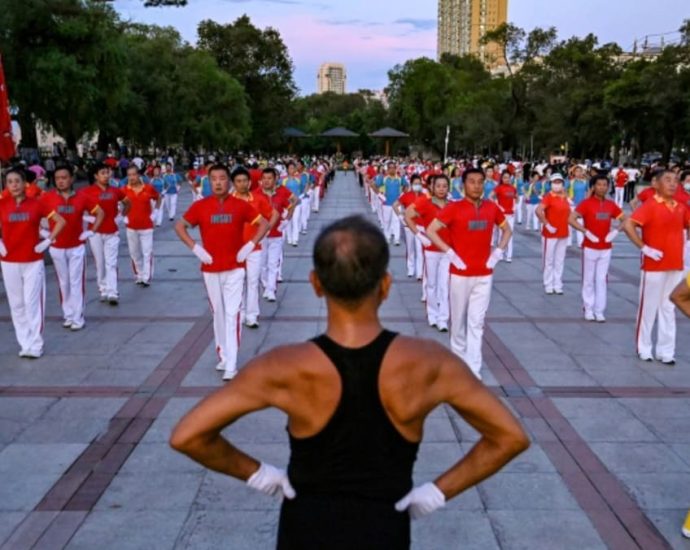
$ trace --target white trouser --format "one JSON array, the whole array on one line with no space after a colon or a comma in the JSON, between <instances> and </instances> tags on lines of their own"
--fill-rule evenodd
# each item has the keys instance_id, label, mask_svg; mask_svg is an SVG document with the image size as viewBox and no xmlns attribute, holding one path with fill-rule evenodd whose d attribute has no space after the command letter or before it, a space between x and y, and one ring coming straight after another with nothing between
<instances>
[{"instance_id":1,"label":"white trouser","mask_svg":"<svg viewBox=\"0 0 690 550\"><path fill-rule=\"evenodd\" d=\"M689 240L685 242L684 259L684 268L686 272L690 269L690 240Z\"/></svg>"},{"instance_id":2,"label":"white trouser","mask_svg":"<svg viewBox=\"0 0 690 550\"><path fill-rule=\"evenodd\" d=\"M89 242L96 266L97 276L97 283L101 297L118 297L118 291L117 286L118 280L118 251L120 240L119 233L107 234L97 233L89 238Z\"/></svg>"},{"instance_id":3,"label":"white trouser","mask_svg":"<svg viewBox=\"0 0 690 550\"><path fill-rule=\"evenodd\" d=\"M683 271L664 271L656 272L642 271L641 275L640 298L638 310L636 338L638 354L645 357L652 357L652 333L655 320L657 321L657 334L656 357L663 360L673 359L675 355L676 326L674 305L669 298L670 294L682 279Z\"/></svg>"},{"instance_id":4,"label":"white trouser","mask_svg":"<svg viewBox=\"0 0 690 550\"><path fill-rule=\"evenodd\" d=\"M299 212L300 216L300 220L299 227L302 232L306 232L310 215L310 198L308 194L307 194L300 205L300 209Z\"/></svg>"},{"instance_id":5,"label":"white trouser","mask_svg":"<svg viewBox=\"0 0 690 550\"><path fill-rule=\"evenodd\" d=\"M513 255L513 246L514 234L512 234L510 239L508 243L506 254L506 259L512 259ZM515 214L506 214L505 218L511 230L514 231L515 221ZM500 228L497 232L497 236L496 243L500 242L500 237L501 233Z\"/></svg>"},{"instance_id":6,"label":"white trouser","mask_svg":"<svg viewBox=\"0 0 690 550\"><path fill-rule=\"evenodd\" d=\"M162 223L163 217L163 204L159 205L161 206L157 208L155 208L155 202L153 206L154 210L153 209L154 217L154 224L159 227Z\"/></svg>"},{"instance_id":7,"label":"white trouser","mask_svg":"<svg viewBox=\"0 0 690 550\"><path fill-rule=\"evenodd\" d=\"M84 244L68 249L50 247L49 250L58 280L60 299L64 320L78 326L83 326L84 322L85 298L86 249Z\"/></svg>"},{"instance_id":8,"label":"white trouser","mask_svg":"<svg viewBox=\"0 0 690 550\"><path fill-rule=\"evenodd\" d=\"M540 229L540 224L539 220L536 215L536 209L539 204L532 204L528 203L526 207L527 211L526 229L531 229L536 231Z\"/></svg>"},{"instance_id":9,"label":"white trouser","mask_svg":"<svg viewBox=\"0 0 690 550\"><path fill-rule=\"evenodd\" d=\"M607 279L612 251L611 249L599 250L584 247L583 252L582 297L584 306L584 310L586 314L604 315L607 302Z\"/></svg>"},{"instance_id":10,"label":"white trouser","mask_svg":"<svg viewBox=\"0 0 690 550\"><path fill-rule=\"evenodd\" d=\"M546 292L557 291L562 293L563 285L562 279L568 238L548 238L542 237L543 253L543 281Z\"/></svg>"},{"instance_id":11,"label":"white trouser","mask_svg":"<svg viewBox=\"0 0 690 550\"><path fill-rule=\"evenodd\" d=\"M167 212L170 219L174 218L176 214L177 202L178 194L164 194L164 200L165 208Z\"/></svg>"},{"instance_id":12,"label":"white trouser","mask_svg":"<svg viewBox=\"0 0 690 550\"><path fill-rule=\"evenodd\" d=\"M396 243L400 243L400 221L392 206L386 205L382 205L382 213L383 219L384 235L387 241L392 237Z\"/></svg>"},{"instance_id":13,"label":"white trouser","mask_svg":"<svg viewBox=\"0 0 690 550\"><path fill-rule=\"evenodd\" d=\"M313 212L319 212L320 204L320 200L321 186L319 185L314 188L312 192L311 203L311 207Z\"/></svg>"},{"instance_id":14,"label":"white trouser","mask_svg":"<svg viewBox=\"0 0 690 550\"><path fill-rule=\"evenodd\" d=\"M421 243L416 239L414 234L406 225L404 229L406 249L406 255L407 275L410 277L415 277L419 279L422 277L423 267L423 251Z\"/></svg>"},{"instance_id":15,"label":"white trouser","mask_svg":"<svg viewBox=\"0 0 690 550\"><path fill-rule=\"evenodd\" d=\"M277 289L277 282L280 265L283 252L283 237L268 237L263 242L262 266L261 277L263 286L265 290L265 294L275 296Z\"/></svg>"},{"instance_id":16,"label":"white trouser","mask_svg":"<svg viewBox=\"0 0 690 550\"><path fill-rule=\"evenodd\" d=\"M300 218L300 211L302 207L302 204L298 204L293 210L293 214L287 226L285 233L287 240L288 244L298 244L299 240Z\"/></svg>"},{"instance_id":17,"label":"white trouser","mask_svg":"<svg viewBox=\"0 0 690 550\"><path fill-rule=\"evenodd\" d=\"M430 325L436 325L442 323L448 323L449 317L449 290L448 283L450 274L449 270L450 266L448 258L444 253L433 251L425 251L425 265L426 277L425 281L426 287L426 305L428 321Z\"/></svg>"},{"instance_id":18,"label":"white trouser","mask_svg":"<svg viewBox=\"0 0 690 550\"><path fill-rule=\"evenodd\" d=\"M245 293L242 308L242 317L250 324L256 323L260 314L259 297L259 286L261 271L262 250L255 250L247 256L246 265L246 278Z\"/></svg>"},{"instance_id":19,"label":"white trouser","mask_svg":"<svg viewBox=\"0 0 690 550\"><path fill-rule=\"evenodd\" d=\"M147 283L152 279L154 270L153 247L153 229L135 230L127 228L126 232L129 251L135 278L137 282L141 281Z\"/></svg>"},{"instance_id":20,"label":"white trouser","mask_svg":"<svg viewBox=\"0 0 690 550\"><path fill-rule=\"evenodd\" d=\"M40 356L43 351L43 332L45 309L45 269L43 259L32 262L0 262L4 284L16 337L22 351L29 352Z\"/></svg>"},{"instance_id":21,"label":"white trouser","mask_svg":"<svg viewBox=\"0 0 690 550\"><path fill-rule=\"evenodd\" d=\"M217 353L221 362L224 363L226 372L237 371L237 359L241 333L241 325L239 321L241 304L243 295L245 271L242 267L234 270L215 273L203 273L206 288L213 316L213 326Z\"/></svg>"},{"instance_id":22,"label":"white trouser","mask_svg":"<svg viewBox=\"0 0 690 550\"><path fill-rule=\"evenodd\" d=\"M524 195L519 195L517 199L516 208L516 219L518 224L522 224L523 222L523 210L525 201L524 200Z\"/></svg>"},{"instance_id":23,"label":"white trouser","mask_svg":"<svg viewBox=\"0 0 690 550\"><path fill-rule=\"evenodd\" d=\"M624 197L625 187L615 187L615 201L616 205L622 208L624 201Z\"/></svg>"},{"instance_id":24,"label":"white trouser","mask_svg":"<svg viewBox=\"0 0 690 550\"><path fill-rule=\"evenodd\" d=\"M482 364L482 341L485 317L489 306L492 286L492 275L470 277L451 275L450 280L450 298L451 320L450 336L451 350L465 361L475 375L481 379L480 372Z\"/></svg>"}]
</instances>

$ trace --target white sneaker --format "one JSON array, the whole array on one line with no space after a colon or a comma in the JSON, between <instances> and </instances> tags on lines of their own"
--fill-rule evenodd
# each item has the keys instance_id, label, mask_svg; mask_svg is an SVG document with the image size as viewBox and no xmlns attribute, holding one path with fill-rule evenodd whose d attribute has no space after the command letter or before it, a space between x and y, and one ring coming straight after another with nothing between
<instances>
[{"instance_id":1,"label":"white sneaker","mask_svg":"<svg viewBox=\"0 0 690 550\"><path fill-rule=\"evenodd\" d=\"M36 359L40 358L42 356L42 352L26 351L23 352L25 353L21 356L25 358Z\"/></svg>"},{"instance_id":2,"label":"white sneaker","mask_svg":"<svg viewBox=\"0 0 690 550\"><path fill-rule=\"evenodd\" d=\"M595 318L596 322L601 323L605 323L606 321L605 316L602 314L595 314Z\"/></svg>"},{"instance_id":3,"label":"white sneaker","mask_svg":"<svg viewBox=\"0 0 690 550\"><path fill-rule=\"evenodd\" d=\"M585 320L588 321L595 321L595 317L593 313L591 312L585 312L584 317Z\"/></svg>"},{"instance_id":4,"label":"white sneaker","mask_svg":"<svg viewBox=\"0 0 690 550\"><path fill-rule=\"evenodd\" d=\"M70 320L65 320L62 325L65 328L71 328L72 324L72 321Z\"/></svg>"},{"instance_id":5,"label":"white sneaker","mask_svg":"<svg viewBox=\"0 0 690 550\"><path fill-rule=\"evenodd\" d=\"M439 322L437 325L439 332L448 332L448 327L447 323L443 322Z\"/></svg>"},{"instance_id":6,"label":"white sneaker","mask_svg":"<svg viewBox=\"0 0 690 550\"><path fill-rule=\"evenodd\" d=\"M276 301L276 297L275 294L271 293L268 293L266 296L266 300L269 302L274 302Z\"/></svg>"},{"instance_id":7,"label":"white sneaker","mask_svg":"<svg viewBox=\"0 0 690 550\"><path fill-rule=\"evenodd\" d=\"M225 370L224 374L222 378L225 382L231 380L236 377L237 373L237 370Z\"/></svg>"},{"instance_id":8,"label":"white sneaker","mask_svg":"<svg viewBox=\"0 0 690 550\"><path fill-rule=\"evenodd\" d=\"M78 324L80 323L74 323L70 326L70 330L75 332L83 329L85 325L84 323Z\"/></svg>"},{"instance_id":9,"label":"white sneaker","mask_svg":"<svg viewBox=\"0 0 690 550\"><path fill-rule=\"evenodd\" d=\"M220 361L216 366L215 369L216 371L223 372L226 370L226 366L224 361Z\"/></svg>"}]
</instances>

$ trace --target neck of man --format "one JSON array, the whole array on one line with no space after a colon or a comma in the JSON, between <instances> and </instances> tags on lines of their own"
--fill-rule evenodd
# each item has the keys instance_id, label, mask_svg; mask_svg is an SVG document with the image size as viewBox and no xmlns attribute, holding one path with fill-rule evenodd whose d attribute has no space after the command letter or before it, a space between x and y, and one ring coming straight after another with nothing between
<instances>
[{"instance_id":1,"label":"neck of man","mask_svg":"<svg viewBox=\"0 0 690 550\"><path fill-rule=\"evenodd\" d=\"M69 198L72 194L72 189L70 188L63 190L58 190L58 193L65 198Z\"/></svg>"},{"instance_id":2,"label":"neck of man","mask_svg":"<svg viewBox=\"0 0 690 550\"><path fill-rule=\"evenodd\" d=\"M371 297L356 305L342 304L332 300L327 300L327 326L326 335L342 346L355 348L364 346L376 338L383 328L378 317L378 306Z\"/></svg>"},{"instance_id":3,"label":"neck of man","mask_svg":"<svg viewBox=\"0 0 690 550\"><path fill-rule=\"evenodd\" d=\"M22 193L14 197L15 203L18 205L25 200L26 196L25 193Z\"/></svg>"}]
</instances>

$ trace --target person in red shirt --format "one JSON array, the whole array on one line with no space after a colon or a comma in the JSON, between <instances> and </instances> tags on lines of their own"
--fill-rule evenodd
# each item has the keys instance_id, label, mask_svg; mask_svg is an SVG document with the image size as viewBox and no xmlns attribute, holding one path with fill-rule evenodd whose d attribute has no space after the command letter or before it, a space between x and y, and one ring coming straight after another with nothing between
<instances>
[{"instance_id":1,"label":"person in red shirt","mask_svg":"<svg viewBox=\"0 0 690 550\"><path fill-rule=\"evenodd\" d=\"M50 211L58 212L65 220L66 224L49 250L58 280L60 301L63 312L63 326L74 331L81 330L85 324L85 264L86 250L85 243L89 237L93 236L93 229L97 230L104 218L104 213L95 201L84 193L76 193L73 189L73 178L74 170L71 165L58 165L54 173L55 190L44 193L39 200L47 205ZM84 230L84 215L92 215L96 217L92 230ZM52 230L54 222L51 218L50 225Z\"/></svg>"},{"instance_id":2,"label":"person in red shirt","mask_svg":"<svg viewBox=\"0 0 690 550\"><path fill-rule=\"evenodd\" d=\"M259 167L258 163L253 163L249 169L250 179L250 186L249 191L253 191L252 192L260 190L261 186L261 182L263 175L263 171Z\"/></svg>"},{"instance_id":3,"label":"person in red shirt","mask_svg":"<svg viewBox=\"0 0 690 550\"><path fill-rule=\"evenodd\" d=\"M507 245L505 261L511 264L513 253L513 242L512 233L514 229L515 219L515 209L517 198L517 190L511 182L511 173L506 169L501 176L501 182L494 190L494 194L496 202L500 210L502 211L511 230L511 237Z\"/></svg>"},{"instance_id":4,"label":"person in red shirt","mask_svg":"<svg viewBox=\"0 0 690 550\"><path fill-rule=\"evenodd\" d=\"M289 224L298 202L297 197L285 186L276 186L278 175L274 168L267 168L263 170L262 187L261 192L272 205L273 209L279 213L280 222L273 225L264 241L261 268L261 282L264 288L263 297L270 302L276 302L276 297L278 276L283 257L283 232Z\"/></svg>"},{"instance_id":5,"label":"person in red shirt","mask_svg":"<svg viewBox=\"0 0 690 550\"><path fill-rule=\"evenodd\" d=\"M127 170L127 185L123 190L130 206L126 219L126 228L127 242L136 284L146 288L150 285L154 270L153 242L155 211L161 208L161 196L152 185L146 184L142 181L138 168L134 165L130 165Z\"/></svg>"},{"instance_id":6,"label":"person in red shirt","mask_svg":"<svg viewBox=\"0 0 690 550\"><path fill-rule=\"evenodd\" d=\"M10 169L6 175L6 186L11 197L0 200L0 266L15 333L20 349L19 356L26 358L39 358L43 353L43 333L45 310L45 271L43 254L56 239L64 227L66 222L62 216L37 199L27 198L24 193L26 184L25 175L22 169ZM41 240L39 232L42 218L54 221L49 237Z\"/></svg>"},{"instance_id":7,"label":"person in red shirt","mask_svg":"<svg viewBox=\"0 0 690 550\"><path fill-rule=\"evenodd\" d=\"M675 343L676 335L675 312L669 297L682 278L683 272L683 259L685 243L690 235L690 210L673 198L677 191L678 182L675 174L669 170L663 170L657 178L657 194L632 213L623 226L625 233L642 252L642 266L640 300L637 319L637 352L641 360L651 361L653 357L652 331L657 320L656 359L665 364L671 366L675 364Z\"/></svg>"},{"instance_id":8,"label":"person in red shirt","mask_svg":"<svg viewBox=\"0 0 690 550\"><path fill-rule=\"evenodd\" d=\"M239 320L245 276L245 260L269 230L269 223L247 202L230 196L230 174L226 165L214 164L208 172L212 195L194 202L175 226L176 234L192 251L202 263L201 268L212 312L216 349L220 360L215 370L224 371L223 380L231 380L237 373L237 359L241 330ZM245 242L244 233L246 223L257 224L257 232L252 240ZM187 230L192 227L199 227L201 245L194 241Z\"/></svg>"},{"instance_id":9,"label":"person in red shirt","mask_svg":"<svg viewBox=\"0 0 690 550\"><path fill-rule=\"evenodd\" d=\"M92 173L93 184L81 190L90 199L98 204L105 214L100 226L95 231L92 224L89 228L95 234L88 239L96 265L97 281L101 302L109 301L110 305L116 306L119 302L118 285L118 251L120 241L118 223L128 212L130 204L123 189L109 185L111 171L104 163L99 163L94 166Z\"/></svg>"},{"instance_id":10,"label":"person in red shirt","mask_svg":"<svg viewBox=\"0 0 690 550\"><path fill-rule=\"evenodd\" d=\"M447 199L450 186L449 178L444 175L437 175L434 179L431 189L431 197L422 196L405 210L405 220L408 227L424 247L425 271L423 281L425 289L427 317L429 326L438 328L439 332L447 332L449 319L449 262L447 257L425 234L426 229L448 203ZM446 230L442 230L442 238L447 238Z\"/></svg>"},{"instance_id":11,"label":"person in red shirt","mask_svg":"<svg viewBox=\"0 0 690 550\"><path fill-rule=\"evenodd\" d=\"M563 286L562 277L567 246L569 238L569 218L571 209L565 189L563 176L557 173L550 176L551 186L551 191L544 196L535 213L543 225L542 233L543 249L543 281L546 294L563 295Z\"/></svg>"},{"instance_id":12,"label":"person in red shirt","mask_svg":"<svg viewBox=\"0 0 690 550\"><path fill-rule=\"evenodd\" d=\"M417 280L422 281L424 263L423 248L421 243L407 225L405 221L405 213L406 209L416 202L423 194L422 178L418 175L413 175L410 180L409 184L403 179L403 187L404 191L398 199L393 205L393 208L402 223L405 235L407 276L411 278L416 276Z\"/></svg>"},{"instance_id":13,"label":"person in red shirt","mask_svg":"<svg viewBox=\"0 0 690 550\"><path fill-rule=\"evenodd\" d=\"M615 177L615 203L619 208L623 206L625 188L629 178L628 174L623 166L619 166L618 170Z\"/></svg>"},{"instance_id":14,"label":"person in red shirt","mask_svg":"<svg viewBox=\"0 0 690 550\"><path fill-rule=\"evenodd\" d=\"M484 321L490 301L493 271L495 266L503 257L512 233L504 215L495 202L483 199L485 176L481 169L471 168L463 173L464 198L449 205L439 212L427 231L430 239L446 257L450 266L451 350L465 361L477 378L481 379L482 355L481 351ZM494 227L500 228L501 234L497 248L491 251Z\"/></svg>"},{"instance_id":15,"label":"person in red shirt","mask_svg":"<svg viewBox=\"0 0 690 550\"><path fill-rule=\"evenodd\" d=\"M243 299L241 316L244 320L248 328L259 328L258 319L260 314L259 297L259 288L263 248L261 240L248 256L246 262L245 299ZM269 224L269 230L277 225L279 214L273 207L270 200L262 193L255 191L250 191L251 182L250 175L244 168L238 168L232 172L232 181L233 189L232 196L249 203ZM244 242L251 242L257 231L256 225L248 223L245 227L243 236Z\"/></svg>"},{"instance_id":16,"label":"person in red shirt","mask_svg":"<svg viewBox=\"0 0 690 550\"><path fill-rule=\"evenodd\" d=\"M590 184L593 194L588 198L582 201L570 215L569 222L573 228L584 234L583 245L583 255L582 296L584 307L584 318L588 321L605 322L605 311L607 300L607 280L612 251L612 243L618 234L618 229L612 229L612 220L623 221L624 217L623 211L611 200L607 198L609 187L609 183L606 175L598 174L591 179ZM582 225L577 221L582 218Z\"/></svg>"}]
</instances>

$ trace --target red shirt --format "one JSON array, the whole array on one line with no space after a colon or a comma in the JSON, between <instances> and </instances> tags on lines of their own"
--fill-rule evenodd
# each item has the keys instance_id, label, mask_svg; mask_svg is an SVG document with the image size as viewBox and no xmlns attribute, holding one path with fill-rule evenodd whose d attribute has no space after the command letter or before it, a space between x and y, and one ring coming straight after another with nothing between
<instances>
[{"instance_id":1,"label":"red shirt","mask_svg":"<svg viewBox=\"0 0 690 550\"><path fill-rule=\"evenodd\" d=\"M436 217L437 218L443 207L436 204L429 198L425 196L420 196L414 203L414 207L419 216L415 218L415 222L426 229ZM450 235L447 229L441 229L438 233L439 237L445 242L449 242ZM435 252L441 252L433 243L430 247L424 247L424 250Z\"/></svg>"},{"instance_id":2,"label":"red shirt","mask_svg":"<svg viewBox=\"0 0 690 550\"><path fill-rule=\"evenodd\" d=\"M615 182L615 186L618 188L625 187L625 186L629 179L628 174L622 169L620 169L617 174L616 177Z\"/></svg>"},{"instance_id":3,"label":"red shirt","mask_svg":"<svg viewBox=\"0 0 690 550\"><path fill-rule=\"evenodd\" d=\"M421 193L416 193L412 191L409 191L404 193L399 197L398 202L406 209L411 205L415 203L416 199L417 200L424 195L420 192Z\"/></svg>"},{"instance_id":4,"label":"red shirt","mask_svg":"<svg viewBox=\"0 0 690 550\"><path fill-rule=\"evenodd\" d=\"M612 249L612 243L608 243L604 240L611 230L611 223L613 219L620 219L623 214L622 210L612 201L608 199L601 200L593 196L584 200L577 206L576 211L582 216L585 228L599 238L599 243L594 243L585 237L583 244L583 248L588 248L600 250Z\"/></svg>"},{"instance_id":5,"label":"red shirt","mask_svg":"<svg viewBox=\"0 0 690 550\"><path fill-rule=\"evenodd\" d=\"M686 192L684 188L679 185L677 191L674 196L674 200L678 201L679 203L684 204L690 211L690 193Z\"/></svg>"},{"instance_id":6,"label":"red shirt","mask_svg":"<svg viewBox=\"0 0 690 550\"><path fill-rule=\"evenodd\" d=\"M500 183L494 190L498 204L503 210L506 215L513 215L514 213L515 200L517 195L516 190L512 185Z\"/></svg>"},{"instance_id":7,"label":"red shirt","mask_svg":"<svg viewBox=\"0 0 690 550\"><path fill-rule=\"evenodd\" d=\"M199 227L203 248L213 257L213 263L209 265L201 264L201 271L216 273L244 267L244 265L237 262L236 257L239 250L245 243L243 237L244 223L256 223L260 215L256 211L248 202L229 196L223 200L210 196L193 203L183 217L190 225Z\"/></svg>"},{"instance_id":8,"label":"red shirt","mask_svg":"<svg viewBox=\"0 0 690 550\"><path fill-rule=\"evenodd\" d=\"M283 212L290 208L291 198L293 195L285 186L280 186L276 188L274 193L270 195L266 194L264 190L258 192L270 202L274 210L278 212L280 216L279 220L269 232L268 235L269 238L278 238L283 236L283 234L278 228L282 220Z\"/></svg>"},{"instance_id":9,"label":"red shirt","mask_svg":"<svg viewBox=\"0 0 690 550\"><path fill-rule=\"evenodd\" d=\"M263 171L260 169L256 169L254 168L249 170L251 184L250 187L251 192L260 188L260 183L263 176Z\"/></svg>"},{"instance_id":10,"label":"red shirt","mask_svg":"<svg viewBox=\"0 0 690 550\"><path fill-rule=\"evenodd\" d=\"M467 198L451 203L443 209L437 217L447 228L450 238L447 242L466 265L467 269L461 271L451 264L451 274L466 276L485 276L494 273L486 265L491 253L491 244L494 226L502 226L505 222L505 216L493 201L482 200L478 206Z\"/></svg>"},{"instance_id":11,"label":"red shirt","mask_svg":"<svg viewBox=\"0 0 690 550\"><path fill-rule=\"evenodd\" d=\"M369 166L368 166L366 170L366 174L369 179L374 179L378 173L377 168L371 165Z\"/></svg>"},{"instance_id":12,"label":"red shirt","mask_svg":"<svg viewBox=\"0 0 690 550\"><path fill-rule=\"evenodd\" d=\"M641 202L643 203L656 195L656 189L653 187L648 187L642 191L637 195L637 199Z\"/></svg>"},{"instance_id":13,"label":"red shirt","mask_svg":"<svg viewBox=\"0 0 690 550\"><path fill-rule=\"evenodd\" d=\"M250 204L266 221L270 221L273 213L273 208L270 201L268 199L263 193L253 191L249 193L249 198L245 199L233 194L233 196ZM243 232L243 243L249 242L251 240L255 237L258 229L253 221L245 224ZM254 250L261 250L261 245L259 242Z\"/></svg>"},{"instance_id":14,"label":"red shirt","mask_svg":"<svg viewBox=\"0 0 690 550\"><path fill-rule=\"evenodd\" d=\"M24 193L26 198L37 198L43 194L43 190L39 186L34 183L28 183L25 185L25 189ZM11 198L9 190L7 188L2 191L2 194L0 194L0 198Z\"/></svg>"},{"instance_id":15,"label":"red shirt","mask_svg":"<svg viewBox=\"0 0 690 550\"><path fill-rule=\"evenodd\" d=\"M2 239L8 252L6 256L0 259L4 262L33 262L43 259L43 254L37 254L33 249L41 240L39 233L41 218L51 218L55 212L45 203L35 198L26 198L21 203L17 204L14 198L0 200L0 224L2 232Z\"/></svg>"},{"instance_id":16,"label":"red shirt","mask_svg":"<svg viewBox=\"0 0 690 550\"><path fill-rule=\"evenodd\" d=\"M134 230L140 230L153 229L153 222L151 219L153 209L150 201L157 201L160 195L152 185L144 184L137 191L128 184L123 190L125 195L130 200L130 208L127 214L128 221L127 228Z\"/></svg>"},{"instance_id":17,"label":"red shirt","mask_svg":"<svg viewBox=\"0 0 690 550\"><path fill-rule=\"evenodd\" d=\"M542 236L548 238L567 238L569 234L568 221L571 209L567 197L550 192L543 197L541 204L543 205L546 219L548 223L556 229L556 233L550 233L545 226L542 230Z\"/></svg>"},{"instance_id":18,"label":"red shirt","mask_svg":"<svg viewBox=\"0 0 690 550\"><path fill-rule=\"evenodd\" d=\"M52 246L56 248L63 249L74 248L83 244L79 237L83 231L83 216L86 211L91 214L97 211L98 205L84 193L78 193L72 192L67 199L55 189L42 195L39 200L47 205L50 210L56 212L66 220L66 224L62 230L58 235ZM54 223L51 219L50 224L51 231L53 229Z\"/></svg>"},{"instance_id":19,"label":"red shirt","mask_svg":"<svg viewBox=\"0 0 690 550\"><path fill-rule=\"evenodd\" d=\"M632 213L631 220L642 227L642 239L645 245L663 252L664 256L659 262L642 255L642 270L652 272L682 270L685 241L685 231L690 225L690 210L684 205L672 200L668 203L656 195L653 200L648 200Z\"/></svg>"},{"instance_id":20,"label":"red shirt","mask_svg":"<svg viewBox=\"0 0 690 550\"><path fill-rule=\"evenodd\" d=\"M118 233L118 228L114 218L118 215L118 205L125 197L124 189L111 186L102 189L98 184L92 184L79 192L83 193L94 202L99 205L104 212L104 218L102 223L97 232L101 234L109 234Z\"/></svg>"}]
</instances>

